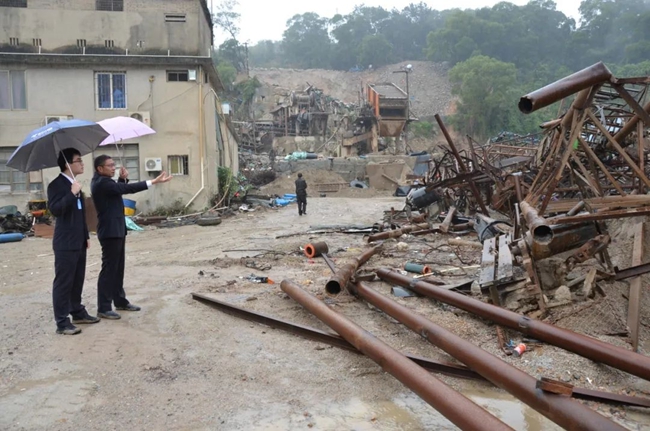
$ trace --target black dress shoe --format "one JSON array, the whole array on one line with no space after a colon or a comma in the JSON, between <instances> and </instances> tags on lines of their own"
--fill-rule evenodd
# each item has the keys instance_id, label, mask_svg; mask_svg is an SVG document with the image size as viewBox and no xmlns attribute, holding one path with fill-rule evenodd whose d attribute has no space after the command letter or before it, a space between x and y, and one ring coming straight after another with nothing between
<instances>
[{"instance_id":1,"label":"black dress shoe","mask_svg":"<svg viewBox=\"0 0 650 431\"><path fill-rule=\"evenodd\" d=\"M73 325L70 325L64 328L57 328L56 332L57 334L68 335L73 335L78 334L82 332L80 328L78 328Z\"/></svg>"},{"instance_id":2,"label":"black dress shoe","mask_svg":"<svg viewBox=\"0 0 650 431\"><path fill-rule=\"evenodd\" d=\"M142 308L138 306L130 303L125 306L120 307L116 306L117 311L118 310L133 311L140 311L141 309Z\"/></svg>"},{"instance_id":3,"label":"black dress shoe","mask_svg":"<svg viewBox=\"0 0 650 431\"><path fill-rule=\"evenodd\" d=\"M84 316L73 316L72 321L73 323L78 324L90 324L97 323L101 320L97 317L92 316L86 313L86 315Z\"/></svg>"}]
</instances>

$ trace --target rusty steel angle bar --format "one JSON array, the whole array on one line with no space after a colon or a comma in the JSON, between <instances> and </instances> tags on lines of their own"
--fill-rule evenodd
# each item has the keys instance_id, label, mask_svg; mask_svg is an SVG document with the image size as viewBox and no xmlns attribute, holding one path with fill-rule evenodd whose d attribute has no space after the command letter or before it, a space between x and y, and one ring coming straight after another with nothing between
<instances>
[{"instance_id":1,"label":"rusty steel angle bar","mask_svg":"<svg viewBox=\"0 0 650 431\"><path fill-rule=\"evenodd\" d=\"M630 332L630 336L632 343L632 347L635 352L638 352L640 321L641 291L642 283L641 277L636 277L629 282L630 286L628 302L628 311L627 322ZM635 227L635 232L632 259L632 265L636 266L642 264L644 252L643 246L644 240L644 223L638 223Z\"/></svg>"},{"instance_id":2,"label":"rusty steel angle bar","mask_svg":"<svg viewBox=\"0 0 650 431\"><path fill-rule=\"evenodd\" d=\"M636 116L648 126L650 126L650 116L631 94L625 89L623 85L619 84L612 84L613 87L619 94L628 104L633 110Z\"/></svg>"},{"instance_id":3,"label":"rusty steel angle bar","mask_svg":"<svg viewBox=\"0 0 650 431\"><path fill-rule=\"evenodd\" d=\"M592 112L588 111L587 114L591 120L601 132L606 139L610 142L629 166L632 169L639 179L643 181L646 185L646 186L650 187L650 181L639 167L616 141L612 137L609 133Z\"/></svg>"},{"instance_id":4,"label":"rusty steel angle bar","mask_svg":"<svg viewBox=\"0 0 650 431\"><path fill-rule=\"evenodd\" d=\"M362 354L361 352L337 334L297 324L241 308L231 304L197 293L192 293L193 299L224 312L232 316L258 323L312 340L320 342L357 354ZM488 381L481 375L462 365L451 364L411 355L405 355L411 360L422 367L430 371L459 378ZM650 399L614 394L606 392L581 388L574 388L572 396L576 398L591 400L600 402L645 407L650 407Z\"/></svg>"},{"instance_id":5,"label":"rusty steel angle bar","mask_svg":"<svg viewBox=\"0 0 650 431\"><path fill-rule=\"evenodd\" d=\"M621 186L621 185L609 172L607 168L589 146L580 135L578 138L579 142L583 149L590 159L594 161L613 186L619 193L622 197L627 195Z\"/></svg>"}]
</instances>

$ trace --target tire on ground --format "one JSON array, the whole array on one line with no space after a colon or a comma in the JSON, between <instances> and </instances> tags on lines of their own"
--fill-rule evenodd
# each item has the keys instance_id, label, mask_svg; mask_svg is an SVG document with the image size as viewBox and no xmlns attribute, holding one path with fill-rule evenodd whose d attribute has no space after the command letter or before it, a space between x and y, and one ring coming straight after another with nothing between
<instances>
[{"instance_id":1,"label":"tire on ground","mask_svg":"<svg viewBox=\"0 0 650 431\"><path fill-rule=\"evenodd\" d=\"M196 224L200 226L215 226L221 224L222 220L220 217L202 217L197 220Z\"/></svg>"}]
</instances>

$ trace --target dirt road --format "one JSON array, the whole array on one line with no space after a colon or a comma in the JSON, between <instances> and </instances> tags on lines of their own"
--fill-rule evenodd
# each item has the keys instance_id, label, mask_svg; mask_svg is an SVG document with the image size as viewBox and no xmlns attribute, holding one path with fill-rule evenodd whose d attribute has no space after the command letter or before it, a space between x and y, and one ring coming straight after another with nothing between
<instances>
[{"instance_id":1,"label":"dirt road","mask_svg":"<svg viewBox=\"0 0 650 431\"><path fill-rule=\"evenodd\" d=\"M447 420L367 358L232 317L192 300L190 292L200 292L242 307L325 330L324 326L280 291L279 282L288 276L315 294L320 294L330 272L321 260L310 262L299 253L299 247L311 240L327 239L335 259L358 255L364 244L360 235L306 235L275 239L279 235L303 232L311 225L371 224L381 219L383 210L403 204L399 198L348 199L328 198L310 198L307 217L298 217L296 207L241 214L213 227L189 226L171 229L150 228L127 237L126 288L130 300L144 308L141 312L122 312L122 320L83 326L83 333L76 336L56 336L51 308L52 254L50 240L32 238L0 246L0 430L110 430L115 429L164 430L394 430L455 429ZM626 388L642 394L643 382L554 348L545 347L518 360L517 365L542 375L560 378L568 372L581 384L619 391ZM404 352L441 360L452 360L407 329L346 294L327 300L336 309ZM558 428L532 410L488 385L440 377L517 429L550 430ZM462 312L419 298L400 300L481 346L498 354L493 329ZM92 237L84 301L93 315L96 310L96 282L100 267L99 243ZM650 421L648 413L589 403L592 407L632 429L640 429ZM276 253L252 260L273 266L265 272L243 266L239 258L258 252L223 252L238 248L272 250ZM270 277L276 284L255 284L241 278L253 273ZM398 255L385 258L382 264L397 264L403 260ZM377 287L388 293L391 287L378 282Z\"/></svg>"}]
</instances>

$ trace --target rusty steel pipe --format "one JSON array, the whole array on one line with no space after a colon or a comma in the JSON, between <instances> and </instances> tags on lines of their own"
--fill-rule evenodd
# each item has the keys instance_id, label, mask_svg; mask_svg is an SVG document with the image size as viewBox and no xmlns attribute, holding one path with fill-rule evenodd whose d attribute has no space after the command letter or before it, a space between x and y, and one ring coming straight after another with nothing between
<instances>
[{"instance_id":1,"label":"rusty steel pipe","mask_svg":"<svg viewBox=\"0 0 650 431\"><path fill-rule=\"evenodd\" d=\"M554 103L577 92L605 82L612 78L612 72L601 62L593 65L552 83L521 97L518 106L521 112L528 114Z\"/></svg>"},{"instance_id":2,"label":"rusty steel pipe","mask_svg":"<svg viewBox=\"0 0 650 431\"><path fill-rule=\"evenodd\" d=\"M281 289L293 299L327 325L371 359L380 365L384 370L392 375L462 430L513 430L511 428L479 406L458 392L452 389L406 357L383 342L341 314L331 309L325 304L290 280L281 281Z\"/></svg>"},{"instance_id":3,"label":"rusty steel pipe","mask_svg":"<svg viewBox=\"0 0 650 431\"><path fill-rule=\"evenodd\" d=\"M385 268L379 268L376 273L382 280L397 284L416 292L490 320L502 326L516 330L533 338L543 341L597 362L605 364L650 381L650 358L616 346L540 321L513 312L460 294L443 289L423 281L418 281Z\"/></svg>"},{"instance_id":4,"label":"rusty steel pipe","mask_svg":"<svg viewBox=\"0 0 650 431\"><path fill-rule=\"evenodd\" d=\"M353 263L348 263L341 266L339 268L326 283L326 291L330 294L338 294L346 287L352 277L356 272L358 268L364 264L374 255L381 250L381 246L377 246L369 249L362 253L360 256L353 259Z\"/></svg>"},{"instance_id":5,"label":"rusty steel pipe","mask_svg":"<svg viewBox=\"0 0 650 431\"><path fill-rule=\"evenodd\" d=\"M522 215L523 215L529 230L532 236L533 242L543 244L549 244L553 239L553 231L549 225L543 217L539 216L538 211L525 201L521 201L519 205Z\"/></svg>"},{"instance_id":6,"label":"rusty steel pipe","mask_svg":"<svg viewBox=\"0 0 650 431\"><path fill-rule=\"evenodd\" d=\"M421 223L418 224L406 226L400 229L388 231L381 232L373 234L368 237L368 243L391 238L397 238L405 234L415 231L420 230L429 229L429 223Z\"/></svg>"},{"instance_id":7,"label":"rusty steel pipe","mask_svg":"<svg viewBox=\"0 0 650 431\"><path fill-rule=\"evenodd\" d=\"M565 429L578 431L597 430L624 430L624 428L580 403L565 396L549 393L536 388L537 380L533 377L486 351L478 347L391 299L382 295L361 281L350 288L351 293L363 299L399 321L430 342L480 374L496 386L503 389Z\"/></svg>"},{"instance_id":8,"label":"rusty steel pipe","mask_svg":"<svg viewBox=\"0 0 650 431\"><path fill-rule=\"evenodd\" d=\"M320 256L328 253L329 249L326 242L317 242L313 243L310 243L304 246L304 254L309 258L319 257Z\"/></svg>"},{"instance_id":9,"label":"rusty steel pipe","mask_svg":"<svg viewBox=\"0 0 650 431\"><path fill-rule=\"evenodd\" d=\"M530 236L526 235L526 240L530 248L533 259L543 259L560 253L578 248L582 246L590 240L600 234L593 223L585 223L580 225L552 225L551 229L553 233L553 239L548 243L537 243L530 240Z\"/></svg>"}]
</instances>

